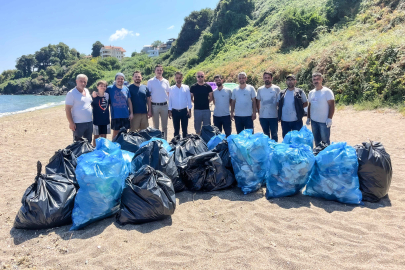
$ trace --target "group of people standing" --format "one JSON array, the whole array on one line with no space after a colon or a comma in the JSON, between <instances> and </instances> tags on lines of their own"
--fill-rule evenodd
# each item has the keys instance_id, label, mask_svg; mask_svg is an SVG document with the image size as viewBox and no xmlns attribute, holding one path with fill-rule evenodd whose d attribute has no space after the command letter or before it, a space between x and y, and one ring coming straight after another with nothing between
<instances>
[{"instance_id":1,"label":"group of people standing","mask_svg":"<svg viewBox=\"0 0 405 270\"><path fill-rule=\"evenodd\" d=\"M94 133L94 140L100 136L105 137L113 131L113 139L122 128L138 131L148 127L148 118L152 118L154 128L160 129L160 121L165 140L167 137L168 118L173 120L174 136L179 136L181 128L183 138L187 136L188 121L192 114L192 108L194 103L194 128L196 133L200 134L203 125L211 125L211 117L210 102L214 103L213 124L229 136L232 130L232 124L234 120L237 133L245 129L254 129L254 121L259 114L259 121L264 133L274 140L278 142L278 123L281 122L282 134L283 138L289 131L302 129L303 123L303 117L307 114L306 125L311 125L316 145L321 142L330 143L330 130L334 113L334 96L332 91L322 85L323 79L322 74L316 72L312 76L312 81L315 87L307 96L303 90L295 87L297 82L295 76L291 74L286 77L287 88L282 90L276 85L272 84L273 76L272 72L264 72L263 77L264 85L257 90L251 85L247 84L247 75L244 71L238 74L239 85L232 90L223 86L223 79L221 75L216 75L214 79L217 89L213 91L211 86L205 82L205 74L201 71L196 73L197 83L189 87L183 83L183 74L179 71L175 73L175 85L171 86L168 80L163 77L163 67L159 64L155 68L155 77L149 80L146 85L142 85L142 73L136 70L133 74L133 85L124 86L125 75L121 73L116 73L114 85L108 86L105 81L97 82L97 92L90 93L85 87L87 83L87 76L83 74L77 76L75 88L68 92L65 103L66 113L70 128L73 132L74 140L78 140L83 137L90 141ZM111 108L111 123L109 118L110 113Z\"/></svg>"}]
</instances>

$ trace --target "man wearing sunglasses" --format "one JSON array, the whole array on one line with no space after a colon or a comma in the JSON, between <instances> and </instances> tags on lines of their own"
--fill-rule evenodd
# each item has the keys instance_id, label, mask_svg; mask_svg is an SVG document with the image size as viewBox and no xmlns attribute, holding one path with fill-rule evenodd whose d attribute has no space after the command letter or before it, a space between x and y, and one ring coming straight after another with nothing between
<instances>
[{"instance_id":1,"label":"man wearing sunglasses","mask_svg":"<svg viewBox=\"0 0 405 270\"><path fill-rule=\"evenodd\" d=\"M197 79L197 83L190 87L191 99L194 104L194 125L196 134L200 134L202 125L211 125L211 112L209 107L209 103L213 100L212 88L209 84L205 83L205 76L204 72L200 71L196 74Z\"/></svg>"}]
</instances>

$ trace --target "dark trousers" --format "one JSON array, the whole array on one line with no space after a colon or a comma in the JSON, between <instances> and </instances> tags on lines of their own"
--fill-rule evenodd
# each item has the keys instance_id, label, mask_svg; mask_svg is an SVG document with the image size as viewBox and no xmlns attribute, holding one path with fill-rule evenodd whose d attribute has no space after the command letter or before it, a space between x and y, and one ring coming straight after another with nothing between
<instances>
[{"instance_id":1,"label":"dark trousers","mask_svg":"<svg viewBox=\"0 0 405 270\"><path fill-rule=\"evenodd\" d=\"M324 123L314 122L316 121L311 120L311 125L315 143L315 147L322 141L328 144L330 144L330 128L327 128L326 124Z\"/></svg>"},{"instance_id":2,"label":"dark trousers","mask_svg":"<svg viewBox=\"0 0 405 270\"><path fill-rule=\"evenodd\" d=\"M218 116L213 116L213 120L214 126L218 127L221 133L223 128L227 138L230 134L231 136L232 129L230 115L227 116L217 117Z\"/></svg>"},{"instance_id":3,"label":"dark trousers","mask_svg":"<svg viewBox=\"0 0 405 270\"><path fill-rule=\"evenodd\" d=\"M303 122L302 120L299 120L290 122L282 121L281 120L282 133L283 139L287 133L294 130L298 130L299 131L303 126Z\"/></svg>"},{"instance_id":4,"label":"dark trousers","mask_svg":"<svg viewBox=\"0 0 405 270\"><path fill-rule=\"evenodd\" d=\"M250 116L242 117L244 116L235 116L234 119L235 119L235 123L236 129L238 134L244 130L245 129L252 129L253 131L254 127L252 117Z\"/></svg>"},{"instance_id":5,"label":"dark trousers","mask_svg":"<svg viewBox=\"0 0 405 270\"><path fill-rule=\"evenodd\" d=\"M188 121L187 108L185 108L180 110L172 109L172 113L174 130L174 136L175 136L179 135L180 129L180 124L181 126L183 138L187 136Z\"/></svg>"},{"instance_id":6,"label":"dark trousers","mask_svg":"<svg viewBox=\"0 0 405 270\"><path fill-rule=\"evenodd\" d=\"M259 118L259 120L263 130L263 133L275 141L278 142L278 118Z\"/></svg>"}]
</instances>

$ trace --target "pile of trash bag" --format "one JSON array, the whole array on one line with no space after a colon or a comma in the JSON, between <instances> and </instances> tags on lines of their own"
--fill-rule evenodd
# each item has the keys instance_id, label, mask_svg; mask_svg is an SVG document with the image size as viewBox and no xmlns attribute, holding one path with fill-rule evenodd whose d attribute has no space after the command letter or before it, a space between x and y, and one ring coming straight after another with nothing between
<instances>
[{"instance_id":1,"label":"pile of trash bag","mask_svg":"<svg viewBox=\"0 0 405 270\"><path fill-rule=\"evenodd\" d=\"M301 191L304 187L309 179L311 171L315 162L315 158L310 147L305 144L287 144L281 143L279 144L273 144L274 146L270 155L271 156L269 173L266 177L266 198L268 199L294 195Z\"/></svg>"},{"instance_id":2,"label":"pile of trash bag","mask_svg":"<svg viewBox=\"0 0 405 270\"><path fill-rule=\"evenodd\" d=\"M170 216L174 213L176 206L175 192L171 180L163 173L147 165L143 165L136 173L129 175L125 182L125 187L122 194L120 210L117 214L116 219L119 224L124 225L129 223L136 224L144 223L163 219Z\"/></svg>"},{"instance_id":3,"label":"pile of trash bag","mask_svg":"<svg viewBox=\"0 0 405 270\"><path fill-rule=\"evenodd\" d=\"M127 132L127 130L123 128L124 129L121 129L117 135L113 140L113 142L119 143L121 147L122 150L125 150L134 153L139 149L141 144L147 140L139 134L140 133L129 131L131 132Z\"/></svg>"},{"instance_id":4,"label":"pile of trash bag","mask_svg":"<svg viewBox=\"0 0 405 270\"><path fill-rule=\"evenodd\" d=\"M322 141L313 149L313 152L315 156L316 156L328 146L329 144Z\"/></svg>"},{"instance_id":5,"label":"pile of trash bag","mask_svg":"<svg viewBox=\"0 0 405 270\"><path fill-rule=\"evenodd\" d=\"M65 150L70 150L75 156L77 158L83 154L85 154L94 151L94 148L92 144L85 139L80 140L76 141L65 148Z\"/></svg>"},{"instance_id":6,"label":"pile of trash bag","mask_svg":"<svg viewBox=\"0 0 405 270\"><path fill-rule=\"evenodd\" d=\"M360 145L353 146L356 150L359 165L358 172L360 187L363 197L363 201L377 202L388 194L392 178L392 166L390 156L385 150L384 146L379 142L372 142L364 142Z\"/></svg>"},{"instance_id":7,"label":"pile of trash bag","mask_svg":"<svg viewBox=\"0 0 405 270\"><path fill-rule=\"evenodd\" d=\"M201 138L205 141L203 142L208 143L210 139L216 135L217 135L221 134L220 129L219 131L218 127L210 125L206 125L202 127L201 132Z\"/></svg>"},{"instance_id":8,"label":"pile of trash bag","mask_svg":"<svg viewBox=\"0 0 405 270\"><path fill-rule=\"evenodd\" d=\"M232 134L227 138L231 160L236 180L243 193L247 194L258 190L265 182L266 175L269 168L269 156L268 137L262 133L251 134L254 132L250 129L244 130L239 134Z\"/></svg>"},{"instance_id":9,"label":"pile of trash bag","mask_svg":"<svg viewBox=\"0 0 405 270\"><path fill-rule=\"evenodd\" d=\"M114 143L104 138L98 138L96 141L96 150L81 156L77 159L76 176L80 188L76 196L72 215L73 225L70 230L75 230L80 229L96 221L110 216L116 213L119 209L120 200L124 181L128 175L128 167L122 153L119 143Z\"/></svg>"},{"instance_id":10,"label":"pile of trash bag","mask_svg":"<svg viewBox=\"0 0 405 270\"><path fill-rule=\"evenodd\" d=\"M209 142L207 144L208 149L211 150L213 149L221 142L226 138L226 135L224 134L219 134L214 136L209 140Z\"/></svg>"},{"instance_id":11,"label":"pile of trash bag","mask_svg":"<svg viewBox=\"0 0 405 270\"><path fill-rule=\"evenodd\" d=\"M231 158L228 146L228 143L226 139L223 140L223 141L217 144L215 148L211 150L213 152L218 154L221 159L224 166L233 173Z\"/></svg>"},{"instance_id":12,"label":"pile of trash bag","mask_svg":"<svg viewBox=\"0 0 405 270\"><path fill-rule=\"evenodd\" d=\"M231 186L235 180L233 176L225 167L222 163L222 161L218 154L213 152L208 152L187 158L181 165L181 177L183 181L189 190L196 191L212 191L219 190L227 188Z\"/></svg>"},{"instance_id":13,"label":"pile of trash bag","mask_svg":"<svg viewBox=\"0 0 405 270\"><path fill-rule=\"evenodd\" d=\"M73 151L66 149L62 149L64 150L58 150L53 157L49 160L49 164L45 166L45 174L64 174L66 177L68 179L77 186L76 176L75 173L75 169L77 165L77 161L76 156L71 152Z\"/></svg>"},{"instance_id":14,"label":"pile of trash bag","mask_svg":"<svg viewBox=\"0 0 405 270\"><path fill-rule=\"evenodd\" d=\"M145 165L149 165L153 168L162 172L169 177L172 181L176 192L179 192L185 189L185 187L179 176L178 169L174 160L174 155L170 156L164 147L162 141L157 140L151 141L147 144L141 147L135 154L132 160L132 173L137 172L141 167Z\"/></svg>"},{"instance_id":15,"label":"pile of trash bag","mask_svg":"<svg viewBox=\"0 0 405 270\"><path fill-rule=\"evenodd\" d=\"M170 146L168 142L165 140L161 138L156 138L154 137L149 140L145 142L143 142L140 146L140 148L152 141L161 141L163 143L163 147L166 149L170 156L172 153L172 146Z\"/></svg>"},{"instance_id":16,"label":"pile of trash bag","mask_svg":"<svg viewBox=\"0 0 405 270\"><path fill-rule=\"evenodd\" d=\"M163 138L164 136L163 132L158 129L153 128L149 127L143 130L139 131L139 135L146 139L147 140L149 140L153 138Z\"/></svg>"},{"instance_id":17,"label":"pile of trash bag","mask_svg":"<svg viewBox=\"0 0 405 270\"><path fill-rule=\"evenodd\" d=\"M200 154L208 151L207 145L206 144L200 136L193 134L189 134L187 137L183 138L177 142L175 147L173 156L177 167L178 166L184 161L182 160L186 159L188 157Z\"/></svg>"},{"instance_id":18,"label":"pile of trash bag","mask_svg":"<svg viewBox=\"0 0 405 270\"><path fill-rule=\"evenodd\" d=\"M284 145L285 144L305 144L311 147L311 149L313 148L313 144L314 140L313 134L305 125L298 131L294 130L287 133L283 140Z\"/></svg>"},{"instance_id":19,"label":"pile of trash bag","mask_svg":"<svg viewBox=\"0 0 405 270\"><path fill-rule=\"evenodd\" d=\"M22 206L15 217L14 227L18 229L45 229L70 224L72 221L71 216L74 205L74 202L76 194L76 188L70 179L67 178L65 174L41 174L42 166L38 160L37 167L37 175L34 182L25 192L22 199Z\"/></svg>"},{"instance_id":20,"label":"pile of trash bag","mask_svg":"<svg viewBox=\"0 0 405 270\"><path fill-rule=\"evenodd\" d=\"M357 175L358 165L356 150L345 142L339 142L337 143L333 143L320 152L315 158L315 165L303 194L305 195L324 198L328 200L332 200L350 204L362 204L362 195L359 189L359 179Z\"/></svg>"}]
</instances>

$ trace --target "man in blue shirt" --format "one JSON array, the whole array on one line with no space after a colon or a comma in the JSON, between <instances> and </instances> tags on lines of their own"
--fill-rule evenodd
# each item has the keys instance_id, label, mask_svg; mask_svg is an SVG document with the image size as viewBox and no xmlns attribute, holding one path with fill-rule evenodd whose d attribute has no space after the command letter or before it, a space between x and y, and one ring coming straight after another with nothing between
<instances>
[{"instance_id":1,"label":"man in blue shirt","mask_svg":"<svg viewBox=\"0 0 405 270\"><path fill-rule=\"evenodd\" d=\"M134 83L129 86L130 97L133 107L133 114L134 114L133 118L130 122L130 127L131 131L136 131L145 129L149 126L148 122L148 118L152 118L151 101L151 95L149 90L146 85L141 85L142 77L140 70L133 73L133 79Z\"/></svg>"}]
</instances>

